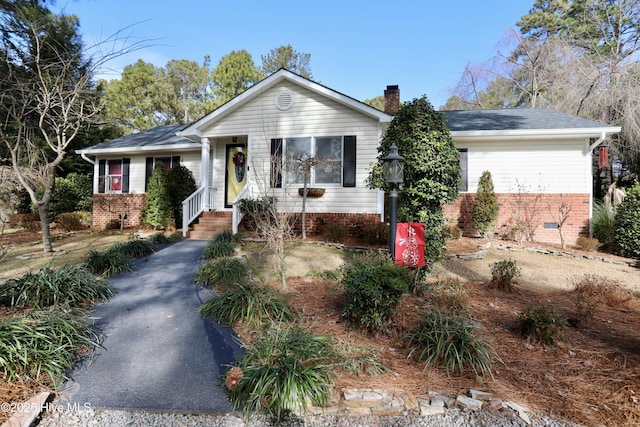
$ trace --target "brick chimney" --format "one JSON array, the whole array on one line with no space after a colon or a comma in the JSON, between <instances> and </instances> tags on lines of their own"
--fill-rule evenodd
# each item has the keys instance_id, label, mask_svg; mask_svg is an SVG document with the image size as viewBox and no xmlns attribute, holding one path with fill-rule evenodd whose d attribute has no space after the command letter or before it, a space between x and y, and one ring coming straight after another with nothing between
<instances>
[{"instance_id":1,"label":"brick chimney","mask_svg":"<svg viewBox=\"0 0 640 427\"><path fill-rule=\"evenodd\" d=\"M388 85L386 90L384 92L384 112L388 114L393 115L398 111L400 103L400 93L398 85Z\"/></svg>"}]
</instances>

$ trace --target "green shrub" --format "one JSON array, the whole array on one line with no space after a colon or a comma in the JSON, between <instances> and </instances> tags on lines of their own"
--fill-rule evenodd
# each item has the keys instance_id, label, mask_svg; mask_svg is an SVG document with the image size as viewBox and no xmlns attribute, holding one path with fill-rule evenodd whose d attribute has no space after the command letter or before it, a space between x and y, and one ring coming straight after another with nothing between
<instances>
[{"instance_id":1,"label":"green shrub","mask_svg":"<svg viewBox=\"0 0 640 427\"><path fill-rule=\"evenodd\" d=\"M149 240L145 239L133 238L133 239L113 245L107 249L106 253L111 254L115 252L118 252L129 258L137 258L145 256L153 253L153 244Z\"/></svg>"},{"instance_id":2,"label":"green shrub","mask_svg":"<svg viewBox=\"0 0 640 427\"><path fill-rule=\"evenodd\" d=\"M177 164L172 167L167 177L172 215L176 228L182 228L182 213L183 207L182 202L198 189L192 173L188 168L181 164Z\"/></svg>"},{"instance_id":3,"label":"green shrub","mask_svg":"<svg viewBox=\"0 0 640 427\"><path fill-rule=\"evenodd\" d=\"M590 252L596 251L600 245L599 239L584 236L580 236L576 241L576 248Z\"/></svg>"},{"instance_id":4,"label":"green shrub","mask_svg":"<svg viewBox=\"0 0 640 427\"><path fill-rule=\"evenodd\" d=\"M222 239L218 240L211 240L204 250L200 258L207 259L214 259L224 257L229 257L234 253L235 249L234 245L230 242L224 240Z\"/></svg>"},{"instance_id":5,"label":"green shrub","mask_svg":"<svg viewBox=\"0 0 640 427\"><path fill-rule=\"evenodd\" d=\"M479 336L478 325L469 316L439 309L435 309L428 312L420 323L409 330L405 338L409 349L409 356L420 362L424 362L426 367L434 367L443 364L448 375L457 370L461 374L470 367L476 375L488 376L492 377L491 364L494 359L499 359L488 343Z\"/></svg>"},{"instance_id":6,"label":"green shrub","mask_svg":"<svg viewBox=\"0 0 640 427\"><path fill-rule=\"evenodd\" d=\"M490 171L484 171L479 180L475 201L472 212L472 224L473 228L484 233L489 231L498 217L499 211L499 206L497 202L497 197L494 191L494 186Z\"/></svg>"},{"instance_id":7,"label":"green shrub","mask_svg":"<svg viewBox=\"0 0 640 427\"><path fill-rule=\"evenodd\" d=\"M80 348L92 347L97 344L97 337L93 330L86 324L84 311L60 306L53 306L48 308L31 311L19 316L0 321L0 372L4 373L8 380L20 379L27 380L40 378L43 374L49 376L53 383L57 386L73 366L77 353Z\"/></svg>"},{"instance_id":8,"label":"green shrub","mask_svg":"<svg viewBox=\"0 0 640 427\"><path fill-rule=\"evenodd\" d=\"M563 340L562 330L566 328L566 323L562 320L558 319L558 316L554 308L548 307L536 307L529 305L518 315L515 326L515 331L521 335L532 339L543 344L551 344L558 340Z\"/></svg>"},{"instance_id":9,"label":"green shrub","mask_svg":"<svg viewBox=\"0 0 640 427\"><path fill-rule=\"evenodd\" d=\"M325 406L329 400L332 383L332 370L328 364L332 355L330 341L327 337L313 335L304 331L297 326L285 327L279 326L266 330L262 337L248 350L246 355L237 363L244 373L230 393L235 408L243 405L243 412L247 415L257 412L262 412L274 417L277 423L293 411L305 411L308 401L317 406Z\"/></svg>"},{"instance_id":10,"label":"green shrub","mask_svg":"<svg viewBox=\"0 0 640 427\"><path fill-rule=\"evenodd\" d=\"M343 240L347 237L348 233L347 226L341 223L336 222L332 222L325 225L323 229L323 237L325 241L330 242L339 242Z\"/></svg>"},{"instance_id":11,"label":"green shrub","mask_svg":"<svg viewBox=\"0 0 640 427\"><path fill-rule=\"evenodd\" d=\"M501 290L509 291L513 291L513 284L520 275L522 271L518 268L515 260L503 260L493 263L491 266L491 271L492 277L490 284Z\"/></svg>"},{"instance_id":12,"label":"green shrub","mask_svg":"<svg viewBox=\"0 0 640 427\"><path fill-rule=\"evenodd\" d=\"M7 281L2 287L0 294L2 300L10 300L10 305L22 307L34 307L38 308L60 304L66 304L72 307L79 307L92 302L107 299L114 295L113 290L105 280L96 276L83 266L76 264L68 264L55 269L46 266L36 273L28 273L20 278Z\"/></svg>"},{"instance_id":13,"label":"green shrub","mask_svg":"<svg viewBox=\"0 0 640 427\"><path fill-rule=\"evenodd\" d=\"M613 248L613 244L615 233L615 211L613 207L606 205L600 201L594 201L592 222L593 232L593 237L599 241L605 251L611 251Z\"/></svg>"},{"instance_id":14,"label":"green shrub","mask_svg":"<svg viewBox=\"0 0 640 427\"><path fill-rule=\"evenodd\" d=\"M172 218L171 203L171 197L169 191L168 179L163 162L156 162L151 176L149 179L146 202L143 214L144 223L156 229L161 228L165 228L169 225Z\"/></svg>"},{"instance_id":15,"label":"green shrub","mask_svg":"<svg viewBox=\"0 0 640 427\"><path fill-rule=\"evenodd\" d=\"M237 284L220 295L205 302L197 309L204 315L210 317L216 321L225 321L232 324L241 319L250 326L259 326L270 321L292 321L295 315L282 296L269 286L261 286L252 282L237 283Z\"/></svg>"},{"instance_id":16,"label":"green shrub","mask_svg":"<svg viewBox=\"0 0 640 427\"><path fill-rule=\"evenodd\" d=\"M196 273L195 282L211 286L220 285L227 288L238 283L244 281L248 276L249 271L246 263L237 258L222 257L209 262L201 266Z\"/></svg>"},{"instance_id":17,"label":"green shrub","mask_svg":"<svg viewBox=\"0 0 640 427\"><path fill-rule=\"evenodd\" d=\"M344 306L342 316L356 327L375 333L383 331L388 320L394 315L403 293L407 292L410 280L407 269L395 265L389 261L381 263L372 263L366 260L355 260L352 265L345 267L341 283L344 288L343 298Z\"/></svg>"},{"instance_id":18,"label":"green shrub","mask_svg":"<svg viewBox=\"0 0 640 427\"><path fill-rule=\"evenodd\" d=\"M92 273L103 277L108 277L120 273L132 271L131 263L131 259L121 252L117 251L109 251L101 252L91 249L82 264Z\"/></svg>"},{"instance_id":19,"label":"green shrub","mask_svg":"<svg viewBox=\"0 0 640 427\"><path fill-rule=\"evenodd\" d=\"M233 234L232 231L226 230L222 232L217 234L212 240L218 242L223 242L235 245L241 242L243 237L239 234Z\"/></svg>"},{"instance_id":20,"label":"green shrub","mask_svg":"<svg viewBox=\"0 0 640 427\"><path fill-rule=\"evenodd\" d=\"M372 223L367 223L363 225L362 234L362 240L366 243L370 245L389 245L390 232L388 223L378 222L374 222Z\"/></svg>"},{"instance_id":21,"label":"green shrub","mask_svg":"<svg viewBox=\"0 0 640 427\"><path fill-rule=\"evenodd\" d=\"M617 206L614 224L615 229L614 240L614 246L616 253L627 257L640 258L640 182L636 181L632 187L628 190L625 198L621 204Z\"/></svg>"},{"instance_id":22,"label":"green shrub","mask_svg":"<svg viewBox=\"0 0 640 427\"><path fill-rule=\"evenodd\" d=\"M54 190L49 207L50 219L60 222L58 218L60 214L78 211L90 211L92 206L91 200L93 184L91 175L87 174L70 173L65 177L56 177Z\"/></svg>"}]
</instances>

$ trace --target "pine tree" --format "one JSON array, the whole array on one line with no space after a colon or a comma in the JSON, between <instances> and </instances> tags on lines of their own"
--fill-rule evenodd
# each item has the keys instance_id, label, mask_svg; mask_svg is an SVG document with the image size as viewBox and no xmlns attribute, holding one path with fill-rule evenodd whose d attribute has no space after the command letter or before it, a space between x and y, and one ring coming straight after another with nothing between
<instances>
[{"instance_id":1,"label":"pine tree","mask_svg":"<svg viewBox=\"0 0 640 427\"><path fill-rule=\"evenodd\" d=\"M489 230L497 219L499 212L499 208L496 195L494 191L494 186L490 171L484 171L479 180L474 207L472 213L472 225L474 229L478 230L483 234Z\"/></svg>"},{"instance_id":2,"label":"pine tree","mask_svg":"<svg viewBox=\"0 0 640 427\"><path fill-rule=\"evenodd\" d=\"M154 167L153 171L148 184L147 199L144 211L144 223L151 226L155 229L164 228L168 226L171 219L171 200L169 190L168 179L163 162L157 162Z\"/></svg>"}]
</instances>

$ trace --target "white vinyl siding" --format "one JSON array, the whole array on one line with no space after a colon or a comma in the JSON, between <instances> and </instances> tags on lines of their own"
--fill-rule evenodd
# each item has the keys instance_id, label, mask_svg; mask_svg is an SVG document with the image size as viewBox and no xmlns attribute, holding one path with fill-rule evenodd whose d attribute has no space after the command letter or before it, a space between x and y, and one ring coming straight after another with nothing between
<instances>
[{"instance_id":1,"label":"white vinyl siding","mask_svg":"<svg viewBox=\"0 0 640 427\"><path fill-rule=\"evenodd\" d=\"M468 192L476 192L479 179L484 170L491 172L496 193L504 193L517 192L519 186L527 192L554 193L590 193L589 181L585 179L585 174L590 177L587 159L584 153L585 142L581 140L570 140L526 141L519 140L490 142L487 141L456 143L458 149L468 149Z\"/></svg>"},{"instance_id":2,"label":"white vinyl siding","mask_svg":"<svg viewBox=\"0 0 640 427\"><path fill-rule=\"evenodd\" d=\"M284 82L266 91L239 108L221 118L208 129L203 131L203 135L210 138L212 146L217 145L213 163L215 178L214 186L218 189L216 203L217 208L223 206L224 186L224 145L231 142L230 136L251 136L251 148L249 157L251 196L258 197L268 191L285 203L289 211L300 211L302 200L297 191L299 186L269 190L271 139L299 136L325 137L351 135L356 136L356 186L338 188L327 185L325 195L319 198L307 198L307 212L377 213L377 192L366 187L365 182L371 165L376 159L379 140L379 129L377 120L291 82ZM275 107L275 96L286 91L292 95L293 107L282 112Z\"/></svg>"}]
</instances>

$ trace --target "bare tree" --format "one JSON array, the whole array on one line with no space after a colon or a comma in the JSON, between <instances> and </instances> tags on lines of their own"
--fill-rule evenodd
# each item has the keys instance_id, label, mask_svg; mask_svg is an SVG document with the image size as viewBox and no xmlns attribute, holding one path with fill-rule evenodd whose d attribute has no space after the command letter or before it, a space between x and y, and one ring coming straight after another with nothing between
<instances>
[{"instance_id":1,"label":"bare tree","mask_svg":"<svg viewBox=\"0 0 640 427\"><path fill-rule=\"evenodd\" d=\"M141 47L139 43L122 47L123 40L117 34L88 49L83 49L80 42L62 43L47 33L51 18L75 31L78 22L70 23L71 17L50 15L45 19L32 19L19 6L11 11L22 24L13 29L10 37L3 37L0 52L4 57L0 59L6 71L0 78L0 105L2 109L2 122L0 126L0 138L7 147L13 169L18 180L29 196L40 216L44 253L53 251L50 235L49 205L53 193L57 169L67 154L67 149L82 129L96 122L101 107L93 79L94 73L112 59ZM40 175L39 185L34 185L24 174L24 166ZM103 51L100 57L87 59L87 52Z\"/></svg>"},{"instance_id":2,"label":"bare tree","mask_svg":"<svg viewBox=\"0 0 640 427\"><path fill-rule=\"evenodd\" d=\"M558 209L554 211L553 206L548 202L548 209L552 218L556 222L560 236L561 244L562 249L566 249L566 246L564 234L564 226L569 218L573 207L572 205L562 198L560 204L556 208Z\"/></svg>"}]
</instances>

